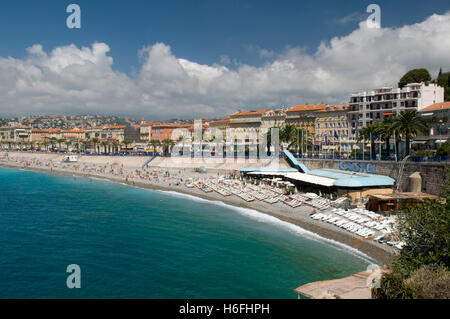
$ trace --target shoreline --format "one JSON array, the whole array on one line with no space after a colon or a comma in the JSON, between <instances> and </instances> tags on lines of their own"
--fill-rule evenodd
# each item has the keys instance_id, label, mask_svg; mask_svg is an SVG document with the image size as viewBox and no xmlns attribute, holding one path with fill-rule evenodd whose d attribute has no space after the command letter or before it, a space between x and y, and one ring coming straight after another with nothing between
<instances>
[{"instance_id":1,"label":"shoreline","mask_svg":"<svg viewBox=\"0 0 450 319\"><path fill-rule=\"evenodd\" d=\"M129 186L133 186L156 191L171 192L187 195L209 201L221 202L232 207L248 209L270 216L274 217L284 222L297 226L322 238L329 241L328 244L332 245L339 249L344 247L332 243L333 241L357 250L367 256L360 256L358 257L365 258L369 257L374 260L381 266L385 267L391 264L394 257L393 250L389 251L389 247L383 247L379 244L372 241L365 241L361 242L356 245L354 243L358 238L342 231L336 230L327 223L320 224L310 219L309 213L303 216L293 209L286 206L279 206L285 204L277 204L270 206L265 203L249 203L242 201L241 202L234 197L228 198L214 192L210 193L206 193L196 188L188 188L183 185L178 186L162 185L151 183L145 183L137 181L129 181L117 176L108 176L97 173L89 173L74 171L70 171L54 168L49 168L31 167L19 164L15 165L11 163L0 162L0 166L15 169L20 169L40 172L45 173L84 177L85 178L97 178L125 184Z\"/></svg>"}]
</instances>

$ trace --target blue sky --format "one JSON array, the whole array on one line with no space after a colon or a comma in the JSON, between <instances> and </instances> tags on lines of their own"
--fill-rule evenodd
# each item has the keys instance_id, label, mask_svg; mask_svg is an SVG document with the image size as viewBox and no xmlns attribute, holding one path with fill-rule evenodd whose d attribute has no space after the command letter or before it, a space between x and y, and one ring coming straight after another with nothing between
<instances>
[{"instance_id":1,"label":"blue sky","mask_svg":"<svg viewBox=\"0 0 450 319\"><path fill-rule=\"evenodd\" d=\"M144 117L149 120L161 120L173 118L222 118L240 109L259 109L315 103L340 104L347 103L351 93L369 90L382 86L395 86L402 75L412 68L427 68L434 77L440 68L450 72L450 0L419 1L415 0L375 1L381 8L381 28L370 29L365 22L369 15L365 10L372 1L346 1L188 0L165 1L57 0L41 1L5 0L0 5L0 116L44 114L109 114L123 116ZM82 28L78 30L66 28L66 8L71 2L81 6Z\"/></svg>"},{"instance_id":2,"label":"blue sky","mask_svg":"<svg viewBox=\"0 0 450 319\"><path fill-rule=\"evenodd\" d=\"M288 46L304 48L308 53L313 53L321 41L326 41L335 36L342 36L352 31L358 24L359 17L365 17L369 15L365 12L367 5L375 1L358 1L353 0L339 1L314 1L218 0L136 1L76 0L30 1L2 1L0 13L0 52L2 56L24 57L26 53L25 48L37 43L43 44L44 50L73 43L78 46L88 46L97 41L108 43L114 56L114 68L129 73L140 66L137 53L143 46L159 42L163 42L171 46L173 53L177 56L203 64L211 64L220 62L220 57L225 55L239 63L259 65L265 62L257 53L262 49L279 53ZM407 1L376 1L382 7L382 27L393 27L420 22L433 13L443 13L450 10L450 0L437 0L425 1L409 0ZM64 10L70 2L79 4L82 10L82 30L69 30L65 25L65 20L68 15Z\"/></svg>"}]
</instances>

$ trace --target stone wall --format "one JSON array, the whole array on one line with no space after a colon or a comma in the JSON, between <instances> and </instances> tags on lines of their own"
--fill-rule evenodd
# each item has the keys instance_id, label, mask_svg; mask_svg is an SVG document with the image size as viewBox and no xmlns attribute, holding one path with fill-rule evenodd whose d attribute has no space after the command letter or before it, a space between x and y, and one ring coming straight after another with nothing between
<instances>
[{"instance_id":1,"label":"stone wall","mask_svg":"<svg viewBox=\"0 0 450 319\"><path fill-rule=\"evenodd\" d=\"M442 182L445 176L446 168L450 167L447 163L428 163L406 162L404 168L400 184L400 191L407 191L408 188L409 176L415 172L419 172L422 178L422 192L423 192L435 195L440 195L442 188ZM399 170L401 163L392 161L365 161L343 160L348 161L362 163L369 163L376 166L376 169L379 175L385 175L397 180ZM339 160L327 160L305 159L299 161L304 163L310 170L325 168L330 168L339 170Z\"/></svg>"}]
</instances>

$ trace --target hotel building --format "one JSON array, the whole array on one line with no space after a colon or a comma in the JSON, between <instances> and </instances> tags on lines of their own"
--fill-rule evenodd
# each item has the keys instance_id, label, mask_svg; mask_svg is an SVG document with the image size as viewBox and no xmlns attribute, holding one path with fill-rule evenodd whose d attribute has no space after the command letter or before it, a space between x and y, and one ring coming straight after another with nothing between
<instances>
[{"instance_id":1,"label":"hotel building","mask_svg":"<svg viewBox=\"0 0 450 319\"><path fill-rule=\"evenodd\" d=\"M325 110L327 105L321 104L311 104L309 105L301 105L295 106L287 110L287 114L285 122L288 125L292 125L303 130L304 131L308 132L309 135L314 136L315 134L315 128L316 112Z\"/></svg>"},{"instance_id":2,"label":"hotel building","mask_svg":"<svg viewBox=\"0 0 450 319\"><path fill-rule=\"evenodd\" d=\"M62 137L62 131L59 129L32 129L31 134L31 138L32 142L36 142L38 143L47 141L51 139L61 139Z\"/></svg>"},{"instance_id":3,"label":"hotel building","mask_svg":"<svg viewBox=\"0 0 450 319\"><path fill-rule=\"evenodd\" d=\"M161 124L157 124L153 126L152 125L151 140L157 140L161 142L166 139L169 139L173 141L177 141L179 137L183 135L181 128L182 129L187 129L187 126L185 126L178 124L167 123L163 123Z\"/></svg>"},{"instance_id":4,"label":"hotel building","mask_svg":"<svg viewBox=\"0 0 450 319\"><path fill-rule=\"evenodd\" d=\"M315 112L315 134L314 138L315 145L322 145L321 149L330 152L337 151L346 152L350 152L349 129L349 125L347 117L347 113L349 109L349 105L327 105L324 110L322 110Z\"/></svg>"},{"instance_id":5,"label":"hotel building","mask_svg":"<svg viewBox=\"0 0 450 319\"><path fill-rule=\"evenodd\" d=\"M125 140L132 141L138 141L140 137L139 128L134 126L116 125L111 126L107 126L95 127L85 129L85 139L92 139L94 138L106 140L113 140L117 141L121 143Z\"/></svg>"},{"instance_id":6,"label":"hotel building","mask_svg":"<svg viewBox=\"0 0 450 319\"><path fill-rule=\"evenodd\" d=\"M85 133L83 129L75 128L74 128L70 130L63 130L61 131L61 135L62 139L72 141L80 141L85 139Z\"/></svg>"},{"instance_id":7,"label":"hotel building","mask_svg":"<svg viewBox=\"0 0 450 319\"><path fill-rule=\"evenodd\" d=\"M152 136L152 127L156 125L159 125L160 123L151 122L147 122L141 121L141 123L139 125L140 140L143 141L150 141Z\"/></svg>"},{"instance_id":8,"label":"hotel building","mask_svg":"<svg viewBox=\"0 0 450 319\"><path fill-rule=\"evenodd\" d=\"M213 139L212 134L214 134L215 130L220 130L223 138L226 138L226 131L229 127L230 129L230 118L226 119L220 120L210 122L209 125L211 130L210 131L211 134L207 134L207 135L205 138L211 139L212 137Z\"/></svg>"},{"instance_id":9,"label":"hotel building","mask_svg":"<svg viewBox=\"0 0 450 319\"><path fill-rule=\"evenodd\" d=\"M282 108L278 108L280 109L275 109L266 111L262 116L261 121L261 128L263 128L268 129L274 127L281 127L285 124L286 114L287 116L286 109Z\"/></svg>"},{"instance_id":10,"label":"hotel building","mask_svg":"<svg viewBox=\"0 0 450 319\"><path fill-rule=\"evenodd\" d=\"M350 138L358 138L358 130L368 125L378 121L382 121L385 117L394 116L405 110L420 110L431 104L443 102L444 96L444 89L436 84L410 83L404 87L395 89L388 87L379 88L369 92L363 92L352 94L349 103L350 108L347 116L350 124Z\"/></svg>"},{"instance_id":11,"label":"hotel building","mask_svg":"<svg viewBox=\"0 0 450 319\"><path fill-rule=\"evenodd\" d=\"M250 138L254 138L258 139L259 134L261 129L262 117L268 110L251 110L249 111L239 111L231 115L230 116L230 128L229 132L226 137L226 140L229 141L233 139L244 140L246 145L250 145ZM232 136L228 136L231 132Z\"/></svg>"}]
</instances>

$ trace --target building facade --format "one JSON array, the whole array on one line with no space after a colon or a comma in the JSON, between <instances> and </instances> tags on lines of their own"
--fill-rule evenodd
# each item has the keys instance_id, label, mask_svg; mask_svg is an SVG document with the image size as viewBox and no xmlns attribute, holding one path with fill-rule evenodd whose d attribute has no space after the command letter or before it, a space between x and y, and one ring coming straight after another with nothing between
<instances>
[{"instance_id":1,"label":"building facade","mask_svg":"<svg viewBox=\"0 0 450 319\"><path fill-rule=\"evenodd\" d=\"M277 109L269 110L264 113L263 114L261 118L261 128L265 129L269 129L273 127L280 127L284 126L286 118L287 113L285 108L281 108Z\"/></svg>"},{"instance_id":2,"label":"building facade","mask_svg":"<svg viewBox=\"0 0 450 319\"><path fill-rule=\"evenodd\" d=\"M322 150L329 152L337 152L335 151L347 152L351 151L351 146L349 138L349 125L347 115L349 109L349 105L327 105L324 110L316 111L314 143L316 146L320 145Z\"/></svg>"},{"instance_id":3,"label":"building facade","mask_svg":"<svg viewBox=\"0 0 450 319\"><path fill-rule=\"evenodd\" d=\"M288 125L292 125L305 131L308 135L313 136L315 135L315 128L316 112L325 110L327 105L321 104L311 104L309 105L301 105L295 106L287 110L287 114L285 122Z\"/></svg>"},{"instance_id":4,"label":"building facade","mask_svg":"<svg viewBox=\"0 0 450 319\"><path fill-rule=\"evenodd\" d=\"M422 109L419 112L422 117L427 125L428 129L428 134L421 134L412 142L416 149L435 149L450 139L450 102L444 102L440 103L436 103Z\"/></svg>"},{"instance_id":5,"label":"building facade","mask_svg":"<svg viewBox=\"0 0 450 319\"><path fill-rule=\"evenodd\" d=\"M30 142L31 140L31 129L30 127L20 126L7 126L5 127L0 127L0 142L11 142L15 143L22 142Z\"/></svg>"},{"instance_id":6,"label":"building facade","mask_svg":"<svg viewBox=\"0 0 450 319\"><path fill-rule=\"evenodd\" d=\"M388 117L397 115L404 110L417 110L419 111L429 105L437 103L443 102L444 98L444 89L436 84L410 83L401 89L399 88L395 89L388 87L379 88L369 92L363 92L352 94L350 99L349 106L348 118L350 126L350 137L354 138L358 138L358 131L362 128Z\"/></svg>"}]
</instances>

